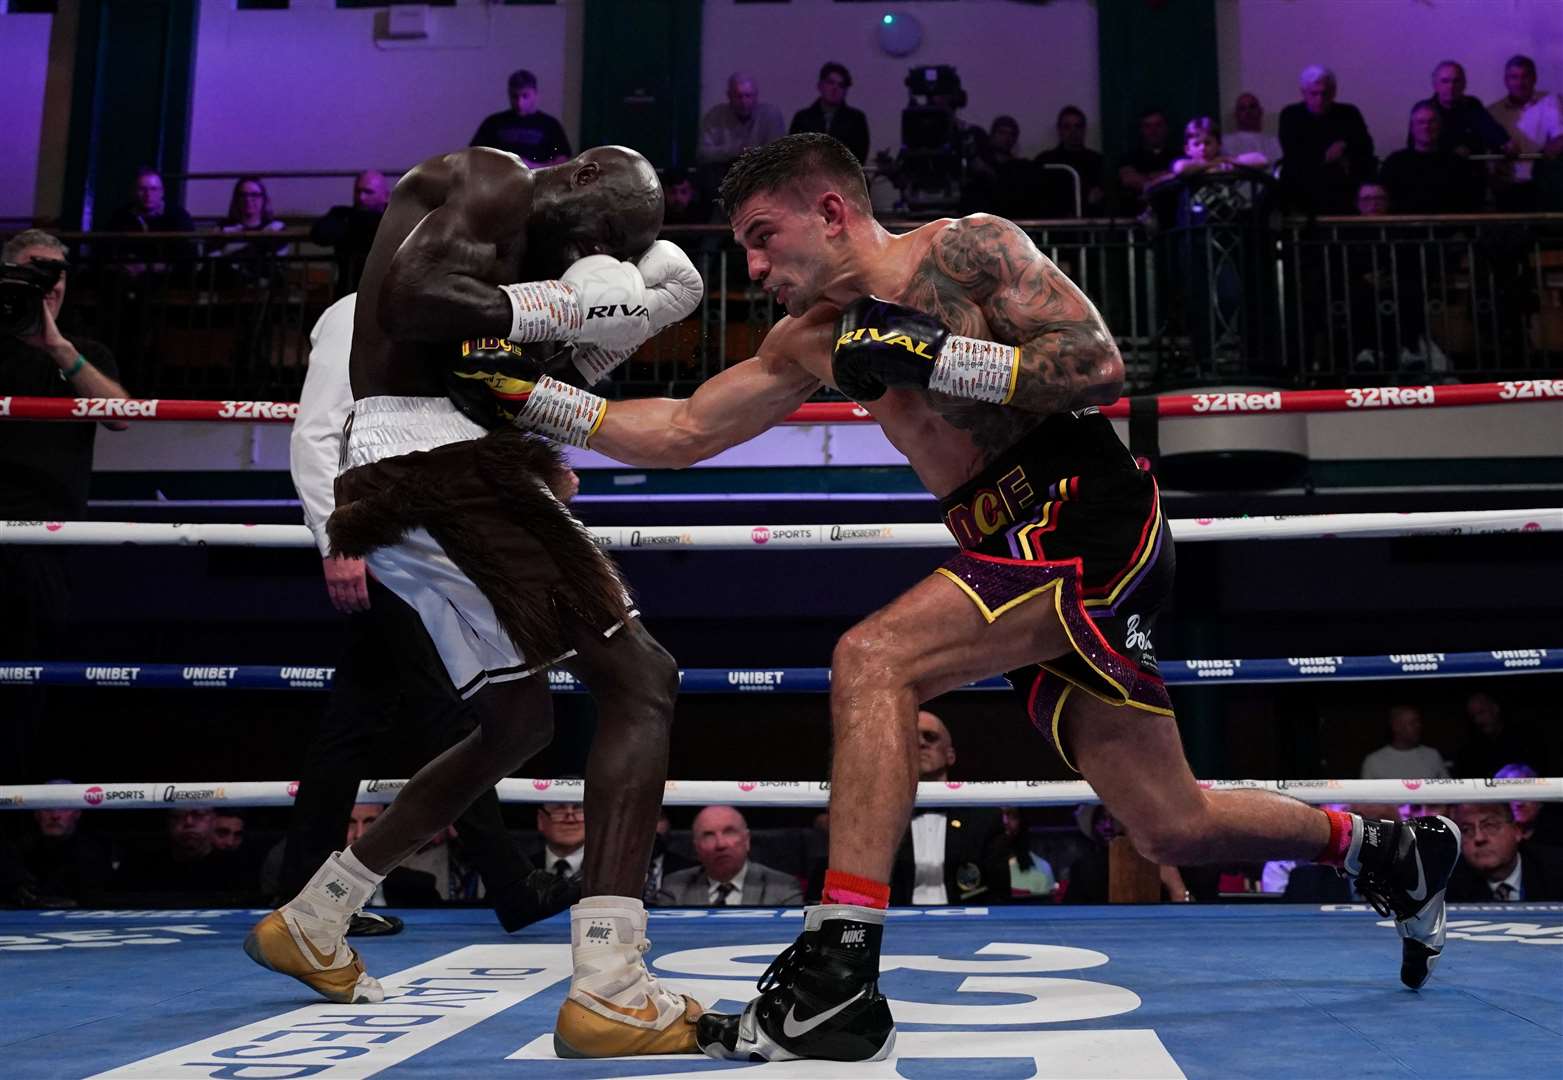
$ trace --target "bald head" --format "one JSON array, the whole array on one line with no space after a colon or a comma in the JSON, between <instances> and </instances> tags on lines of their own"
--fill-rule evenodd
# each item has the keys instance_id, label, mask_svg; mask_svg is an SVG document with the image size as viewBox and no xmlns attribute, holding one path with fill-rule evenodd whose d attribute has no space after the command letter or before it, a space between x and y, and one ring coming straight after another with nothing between
<instances>
[{"instance_id":1,"label":"bald head","mask_svg":"<svg viewBox=\"0 0 1563 1080\"><path fill-rule=\"evenodd\" d=\"M918 712L917 721L919 764L919 776L921 781L940 781L947 778L949 767L955 763L956 756L949 730L938 716L926 710Z\"/></svg>"},{"instance_id":2,"label":"bald head","mask_svg":"<svg viewBox=\"0 0 1563 1080\"><path fill-rule=\"evenodd\" d=\"M387 206L389 194L389 185L384 174L376 170L366 170L355 177L353 203L357 209L375 212L383 212Z\"/></svg>"},{"instance_id":3,"label":"bald head","mask_svg":"<svg viewBox=\"0 0 1563 1080\"><path fill-rule=\"evenodd\" d=\"M537 171L532 225L529 229L529 248L560 256L564 266L586 255L602 253L623 260L633 260L646 251L656 239L663 225L664 205L662 187L655 169L641 154L625 146L603 146L586 150L570 161Z\"/></svg>"},{"instance_id":4,"label":"bald head","mask_svg":"<svg viewBox=\"0 0 1563 1080\"><path fill-rule=\"evenodd\" d=\"M752 76L741 72L736 72L730 76L727 85L727 95L729 103L736 117L742 122L747 122L754 112L758 99L757 84Z\"/></svg>"},{"instance_id":5,"label":"bald head","mask_svg":"<svg viewBox=\"0 0 1563 1080\"><path fill-rule=\"evenodd\" d=\"M733 806L714 805L706 807L697 814L691 830L695 852L708 877L714 882L728 882L742 870L748 859L750 847L750 835L745 819Z\"/></svg>"}]
</instances>

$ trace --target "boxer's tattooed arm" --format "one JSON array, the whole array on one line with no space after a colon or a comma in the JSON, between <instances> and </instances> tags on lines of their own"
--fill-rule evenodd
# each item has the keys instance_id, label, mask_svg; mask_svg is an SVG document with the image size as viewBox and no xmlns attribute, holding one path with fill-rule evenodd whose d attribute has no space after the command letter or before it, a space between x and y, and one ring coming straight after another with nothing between
<instances>
[{"instance_id":1,"label":"boxer's tattooed arm","mask_svg":"<svg viewBox=\"0 0 1563 1080\"><path fill-rule=\"evenodd\" d=\"M955 334L1021 345L1020 368L1012 404L999 406L934 394L934 406L949 423L969 431L981 449L995 452L1008 446L1038 422L1039 416L1116 400L1122 383L1122 362L1112 338L1092 304L1021 230L1005 219L978 214L953 224L935 241L905 296L904 302L936 316Z\"/></svg>"}]
</instances>

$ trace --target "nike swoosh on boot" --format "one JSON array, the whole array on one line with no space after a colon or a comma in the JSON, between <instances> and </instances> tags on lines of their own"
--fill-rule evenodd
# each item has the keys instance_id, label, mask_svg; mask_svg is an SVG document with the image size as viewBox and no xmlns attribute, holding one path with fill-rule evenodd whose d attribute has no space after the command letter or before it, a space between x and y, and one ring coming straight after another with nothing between
<instances>
[{"instance_id":1,"label":"nike swoosh on boot","mask_svg":"<svg viewBox=\"0 0 1563 1080\"><path fill-rule=\"evenodd\" d=\"M866 986L850 998L827 1010L821 1012L806 1020L796 1021L796 1002L789 1010L783 1021L783 1033L789 1038L799 1038L846 1009L850 1005L867 995Z\"/></svg>"}]
</instances>

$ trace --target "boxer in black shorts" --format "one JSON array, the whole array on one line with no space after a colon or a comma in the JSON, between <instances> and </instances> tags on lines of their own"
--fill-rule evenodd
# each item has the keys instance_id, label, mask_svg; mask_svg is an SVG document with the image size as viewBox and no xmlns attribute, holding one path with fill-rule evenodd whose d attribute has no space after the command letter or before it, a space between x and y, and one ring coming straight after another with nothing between
<instances>
[{"instance_id":1,"label":"boxer in black shorts","mask_svg":"<svg viewBox=\"0 0 1563 1080\"><path fill-rule=\"evenodd\" d=\"M1414 989L1426 979L1444 941L1443 889L1458 854L1458 830L1442 817L1408 823L1365 821L1262 791L1204 791L1192 776L1151 651L1154 619L1172 575L1172 550L1152 477L1139 470L1096 407L1119 397L1124 367L1111 335L1088 299L1010 222L982 213L891 235L874 220L861 167L843 145L826 135L800 133L748 151L729 170L720 193L752 277L787 310L752 358L716 374L689 398L586 403L592 449L637 466L680 466L708 457L777 424L824 384L863 403L930 492L939 497L962 552L843 635L832 656L832 771L830 856L821 905L807 911L802 934L760 979L761 994L739 1015L704 1014L697 1025L702 1049L716 1057L883 1059L894 1050L894 1024L876 979L892 861L908 823L917 782L918 703L998 672L1013 672L1035 718L1118 818L1146 857L1163 864L1298 858L1332 862L1356 877L1358 890L1395 916L1403 940L1401 980Z\"/></svg>"}]
</instances>

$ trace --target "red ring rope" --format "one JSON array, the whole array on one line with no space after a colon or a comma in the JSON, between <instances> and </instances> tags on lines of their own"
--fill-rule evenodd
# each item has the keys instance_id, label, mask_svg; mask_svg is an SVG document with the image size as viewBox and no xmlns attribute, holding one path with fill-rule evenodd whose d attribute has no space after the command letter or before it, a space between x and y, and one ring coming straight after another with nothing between
<instances>
[{"instance_id":1,"label":"red ring rope","mask_svg":"<svg viewBox=\"0 0 1563 1080\"><path fill-rule=\"evenodd\" d=\"M1366 410L1518 404L1563 400L1563 379L1532 379L1490 383L1288 391L1278 390L1213 391L1157 397L1157 414L1162 417L1193 417L1243 414L1348 412ZM151 420L193 422L291 423L297 417L297 403L253 401L209 401L166 399L103 399L0 396L0 419L59 420ZM872 422L872 417L860 406L850 402L805 404L785 420L792 424L826 424ZM1101 409L1108 417L1125 418L1130 414L1127 398Z\"/></svg>"}]
</instances>

